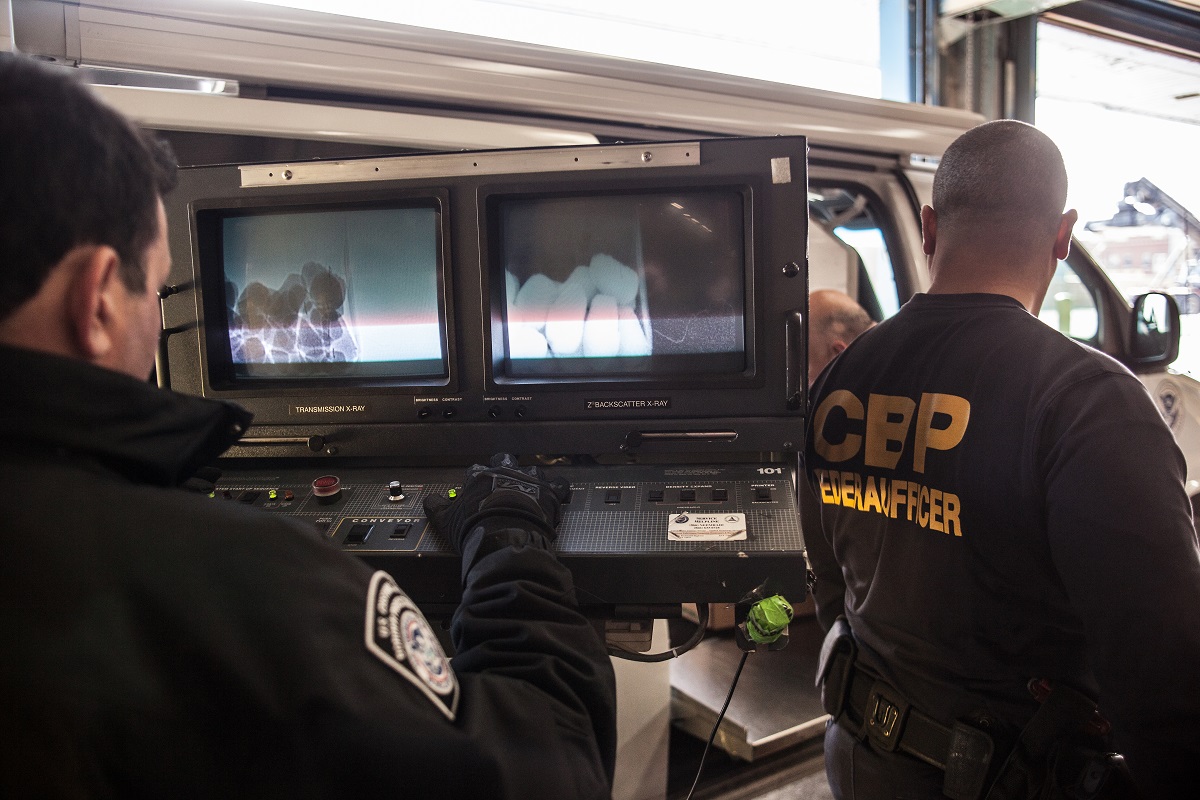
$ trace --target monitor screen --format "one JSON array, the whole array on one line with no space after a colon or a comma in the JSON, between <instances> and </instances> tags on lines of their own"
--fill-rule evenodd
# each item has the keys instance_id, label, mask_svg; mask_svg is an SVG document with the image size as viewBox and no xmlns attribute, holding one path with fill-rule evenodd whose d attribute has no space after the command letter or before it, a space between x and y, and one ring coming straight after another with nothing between
<instances>
[{"instance_id":1,"label":"monitor screen","mask_svg":"<svg viewBox=\"0 0 1200 800\"><path fill-rule=\"evenodd\" d=\"M747 369L746 340L747 249L744 193L740 187L697 190L541 197L499 196L493 202L498 262L502 265L503 358L493 344L497 379L694 376L739 374Z\"/></svg>"},{"instance_id":2,"label":"monitor screen","mask_svg":"<svg viewBox=\"0 0 1200 800\"><path fill-rule=\"evenodd\" d=\"M235 383L264 379L297 380L347 379L351 380L434 379L447 375L446 340L441 286L438 208L428 205L228 210L218 212L219 248L222 270L229 378Z\"/></svg>"}]
</instances>

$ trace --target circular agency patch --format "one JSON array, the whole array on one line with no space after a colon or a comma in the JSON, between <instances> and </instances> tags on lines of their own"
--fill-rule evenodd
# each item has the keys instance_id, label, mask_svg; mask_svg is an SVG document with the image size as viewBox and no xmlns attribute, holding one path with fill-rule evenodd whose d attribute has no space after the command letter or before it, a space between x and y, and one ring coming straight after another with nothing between
<instances>
[{"instance_id":1,"label":"circular agency patch","mask_svg":"<svg viewBox=\"0 0 1200 800\"><path fill-rule=\"evenodd\" d=\"M367 599L365 641L368 650L419 689L451 721L455 720L459 691L458 683L448 660L427 620L389 574L378 570L371 578Z\"/></svg>"},{"instance_id":2,"label":"circular agency patch","mask_svg":"<svg viewBox=\"0 0 1200 800\"><path fill-rule=\"evenodd\" d=\"M1157 387L1156 397L1160 412L1164 420L1172 431L1177 431L1183 415L1183 403L1181 394L1176 386L1171 381L1164 381Z\"/></svg>"}]
</instances>

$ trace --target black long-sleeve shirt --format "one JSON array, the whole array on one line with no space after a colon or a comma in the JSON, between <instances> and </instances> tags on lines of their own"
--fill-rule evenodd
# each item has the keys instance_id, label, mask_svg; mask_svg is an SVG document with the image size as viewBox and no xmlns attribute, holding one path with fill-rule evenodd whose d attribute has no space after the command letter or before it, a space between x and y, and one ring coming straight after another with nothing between
<instances>
[{"instance_id":1,"label":"black long-sleeve shirt","mask_svg":"<svg viewBox=\"0 0 1200 800\"><path fill-rule=\"evenodd\" d=\"M1 347L0 479L8 499L0 547L0 796L293 797L351 796L605 798L610 792L615 745L615 693L611 664L597 635L575 606L571 576L550 551L532 545L503 548L484 557L470 570L451 631L457 653L448 665L432 631L390 578L341 553L300 522L175 488L197 466L225 450L248 421L243 412L224 404L176 395L76 362Z\"/></svg>"},{"instance_id":2,"label":"black long-sleeve shirt","mask_svg":"<svg viewBox=\"0 0 1200 800\"><path fill-rule=\"evenodd\" d=\"M1200 658L1200 557L1183 482L1186 466L1173 438L1140 382L1115 360L1052 331L1011 298L991 295L916 295L897 315L858 338L822 375L814 389L800 495L806 542L815 573L818 614L825 625L844 612L868 662L925 712L949 721L980 710L1022 726L1036 706L1025 685L1033 677L1065 682L1091 695L1115 725L1116 739L1149 797L1178 797L1200 755L1200 694L1193 677Z\"/></svg>"}]
</instances>

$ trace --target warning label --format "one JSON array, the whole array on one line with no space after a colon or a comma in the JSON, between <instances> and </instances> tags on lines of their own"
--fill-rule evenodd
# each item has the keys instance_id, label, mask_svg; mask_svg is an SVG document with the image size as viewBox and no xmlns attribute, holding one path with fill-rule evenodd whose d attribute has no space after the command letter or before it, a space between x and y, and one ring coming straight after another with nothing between
<instances>
[{"instance_id":1,"label":"warning label","mask_svg":"<svg viewBox=\"0 0 1200 800\"><path fill-rule=\"evenodd\" d=\"M668 539L674 541L722 541L745 540L747 536L745 513L698 514L690 512L683 512L669 515L668 528Z\"/></svg>"}]
</instances>

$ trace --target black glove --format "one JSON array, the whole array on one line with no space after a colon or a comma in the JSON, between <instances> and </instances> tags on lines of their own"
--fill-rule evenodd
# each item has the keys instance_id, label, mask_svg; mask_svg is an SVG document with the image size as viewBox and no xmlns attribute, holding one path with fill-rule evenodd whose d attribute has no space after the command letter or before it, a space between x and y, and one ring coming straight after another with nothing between
<instances>
[{"instance_id":1,"label":"black glove","mask_svg":"<svg viewBox=\"0 0 1200 800\"><path fill-rule=\"evenodd\" d=\"M569 484L565 479L547 476L539 467L519 467L515 458L507 453L492 456L491 466L475 465L467 469L463 487L451 491L450 496L430 495L424 499L424 510L434 529L444 536L456 553L463 554L467 548L467 538L476 530L485 530L478 524L487 519L495 517L515 518L526 521L549 542L556 538L556 528L561 516L561 504L568 498Z\"/></svg>"}]
</instances>

